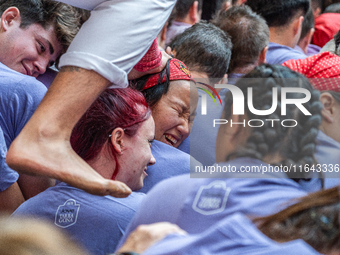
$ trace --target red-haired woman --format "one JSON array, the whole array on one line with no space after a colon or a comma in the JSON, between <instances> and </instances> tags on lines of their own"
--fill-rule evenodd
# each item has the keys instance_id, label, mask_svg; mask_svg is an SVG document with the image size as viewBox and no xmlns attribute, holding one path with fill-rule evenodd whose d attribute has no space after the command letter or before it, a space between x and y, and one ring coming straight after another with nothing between
<instances>
[{"instance_id":1,"label":"red-haired woman","mask_svg":"<svg viewBox=\"0 0 340 255\"><path fill-rule=\"evenodd\" d=\"M129 88L125 89L111 89L104 91L91 107L83 116L74 128L71 138L71 143L75 151L99 174L105 178L123 182L133 190L137 190L143 187L143 179L147 176L146 172L147 166L155 163L151 150L151 144L154 138L154 122L149 108L142 94ZM54 187L50 188L22 204L13 215L31 215L35 217L47 218L58 226L67 230L73 238L83 244L92 254L106 254L114 251L116 245L144 195L133 192L128 198L119 198L95 196L73 187L65 183L59 183Z\"/></svg>"}]
</instances>

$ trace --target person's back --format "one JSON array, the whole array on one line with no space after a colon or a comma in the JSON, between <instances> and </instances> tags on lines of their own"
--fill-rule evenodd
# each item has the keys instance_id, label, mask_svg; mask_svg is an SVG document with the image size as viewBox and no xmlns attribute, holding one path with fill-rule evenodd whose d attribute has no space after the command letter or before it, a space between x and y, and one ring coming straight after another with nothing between
<instances>
[{"instance_id":1,"label":"person's back","mask_svg":"<svg viewBox=\"0 0 340 255\"><path fill-rule=\"evenodd\" d=\"M298 59L305 58L306 55L298 51L294 50L294 48L298 42L301 32L301 27L304 17L308 10L309 6L309 0L277 0L273 1L267 0L249 0L245 3L255 12L262 16L266 21L270 30L269 47L266 57L269 64L280 64L290 59Z\"/></svg>"},{"instance_id":2,"label":"person's back","mask_svg":"<svg viewBox=\"0 0 340 255\"><path fill-rule=\"evenodd\" d=\"M116 198L109 196L97 196L89 194L82 190L75 188L64 183L58 183L57 185L48 189L23 203L12 215L12 217L24 216L28 216L49 221L61 229L65 229L72 239L82 245L93 254L100 254L104 255L110 252L114 252L119 241L145 195L141 193L134 192L126 198ZM96 230L100 227L100 231Z\"/></svg>"}]
</instances>

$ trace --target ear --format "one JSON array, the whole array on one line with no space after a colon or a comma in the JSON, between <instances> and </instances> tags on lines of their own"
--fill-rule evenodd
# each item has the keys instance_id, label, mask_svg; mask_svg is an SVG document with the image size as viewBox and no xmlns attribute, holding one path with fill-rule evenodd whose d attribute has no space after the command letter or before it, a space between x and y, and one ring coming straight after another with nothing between
<instances>
[{"instance_id":1,"label":"ear","mask_svg":"<svg viewBox=\"0 0 340 255\"><path fill-rule=\"evenodd\" d=\"M161 40L164 41L166 40L166 34L167 32L168 20L163 27L161 31Z\"/></svg>"},{"instance_id":2,"label":"ear","mask_svg":"<svg viewBox=\"0 0 340 255\"><path fill-rule=\"evenodd\" d=\"M266 55L268 50L268 46L267 46L261 51L258 62L259 64L266 63Z\"/></svg>"},{"instance_id":3,"label":"ear","mask_svg":"<svg viewBox=\"0 0 340 255\"><path fill-rule=\"evenodd\" d=\"M199 14L198 5L198 1L194 1L194 2L191 6L189 10L189 15L192 25L198 22L199 20Z\"/></svg>"},{"instance_id":4,"label":"ear","mask_svg":"<svg viewBox=\"0 0 340 255\"><path fill-rule=\"evenodd\" d=\"M293 28L294 36L295 36L300 33L301 34L302 23L304 19L304 17L302 16L300 16L296 18L293 22ZM300 38L300 35L299 36Z\"/></svg>"},{"instance_id":5,"label":"ear","mask_svg":"<svg viewBox=\"0 0 340 255\"><path fill-rule=\"evenodd\" d=\"M319 7L317 7L313 12L314 19L315 19L320 16L321 12L321 8Z\"/></svg>"},{"instance_id":6,"label":"ear","mask_svg":"<svg viewBox=\"0 0 340 255\"><path fill-rule=\"evenodd\" d=\"M1 27L3 31L7 31L12 25L17 24L19 27L21 23L21 18L19 9L15 7L11 7L7 9L6 9L1 16Z\"/></svg>"},{"instance_id":7,"label":"ear","mask_svg":"<svg viewBox=\"0 0 340 255\"><path fill-rule=\"evenodd\" d=\"M121 128L117 128L113 130L111 134L111 142L113 146L115 151L120 155L123 153L124 145L124 138L125 134L123 129Z\"/></svg>"},{"instance_id":8,"label":"ear","mask_svg":"<svg viewBox=\"0 0 340 255\"><path fill-rule=\"evenodd\" d=\"M176 51L171 49L171 47L169 46L167 46L166 51L167 54L174 58L176 58Z\"/></svg>"},{"instance_id":9,"label":"ear","mask_svg":"<svg viewBox=\"0 0 340 255\"><path fill-rule=\"evenodd\" d=\"M322 104L323 104L323 108L321 112L322 116L325 121L329 123L333 123L334 121L334 113L335 115L334 108L336 103L335 100L331 94L327 92L325 92L321 94L319 99Z\"/></svg>"},{"instance_id":10,"label":"ear","mask_svg":"<svg viewBox=\"0 0 340 255\"><path fill-rule=\"evenodd\" d=\"M227 84L228 82L228 74L224 74L223 78L216 84Z\"/></svg>"}]
</instances>

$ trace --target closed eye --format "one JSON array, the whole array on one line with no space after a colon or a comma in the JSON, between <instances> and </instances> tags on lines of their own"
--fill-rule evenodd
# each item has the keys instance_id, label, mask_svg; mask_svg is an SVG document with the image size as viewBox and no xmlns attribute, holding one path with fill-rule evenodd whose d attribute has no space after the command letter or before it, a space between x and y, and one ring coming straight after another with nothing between
<instances>
[{"instance_id":1,"label":"closed eye","mask_svg":"<svg viewBox=\"0 0 340 255\"><path fill-rule=\"evenodd\" d=\"M154 138L150 140L149 139L147 140L150 145L150 148L155 139Z\"/></svg>"},{"instance_id":2,"label":"closed eye","mask_svg":"<svg viewBox=\"0 0 340 255\"><path fill-rule=\"evenodd\" d=\"M40 52L43 53L46 51L46 50L45 46L41 43L39 41L38 44L39 42Z\"/></svg>"}]
</instances>

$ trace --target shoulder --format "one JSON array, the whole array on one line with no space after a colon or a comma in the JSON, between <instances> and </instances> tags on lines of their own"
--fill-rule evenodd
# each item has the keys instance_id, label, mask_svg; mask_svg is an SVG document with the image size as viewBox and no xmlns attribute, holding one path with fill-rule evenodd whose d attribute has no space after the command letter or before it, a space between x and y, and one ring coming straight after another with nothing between
<instances>
[{"instance_id":1,"label":"shoulder","mask_svg":"<svg viewBox=\"0 0 340 255\"><path fill-rule=\"evenodd\" d=\"M0 68L0 82L1 88L0 95L10 95L25 96L29 96L33 99L41 100L46 93L47 89L44 85L33 77L28 76L15 72L11 70L3 69Z\"/></svg>"},{"instance_id":2,"label":"shoulder","mask_svg":"<svg viewBox=\"0 0 340 255\"><path fill-rule=\"evenodd\" d=\"M307 57L304 53L299 52L299 51L292 48L288 47L287 46L274 43L269 43L269 46L267 54L267 63L272 64L282 64L282 63L291 59L295 59L295 60L299 59L303 59Z\"/></svg>"}]
</instances>

